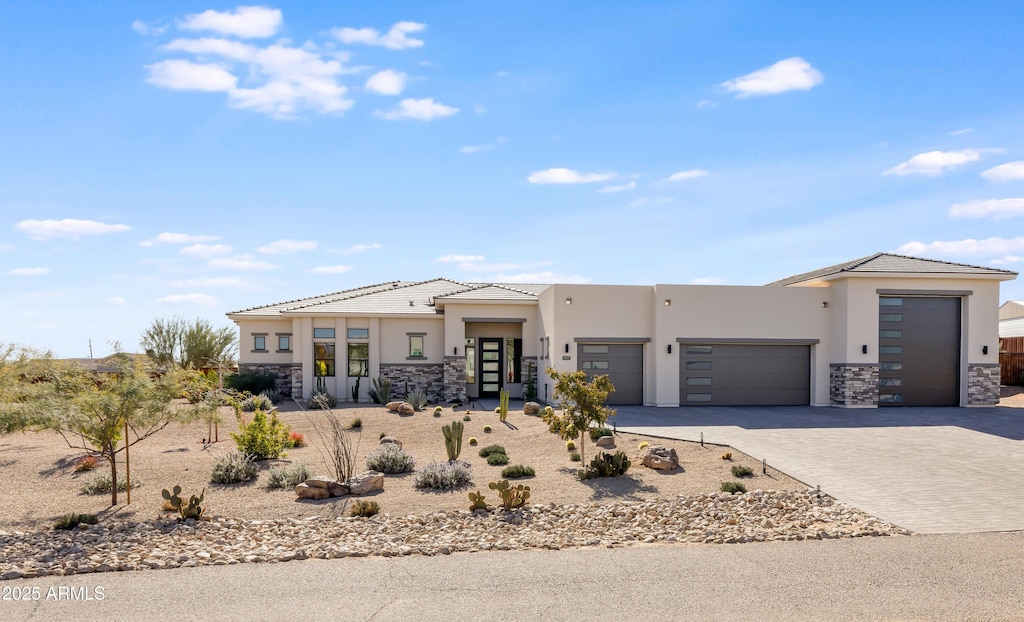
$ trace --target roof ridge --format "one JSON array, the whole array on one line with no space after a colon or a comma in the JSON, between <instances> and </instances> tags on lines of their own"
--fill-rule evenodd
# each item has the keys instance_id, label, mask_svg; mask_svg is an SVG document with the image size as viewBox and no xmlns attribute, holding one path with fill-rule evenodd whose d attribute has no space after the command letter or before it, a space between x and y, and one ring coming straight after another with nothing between
<instances>
[{"instance_id":1,"label":"roof ridge","mask_svg":"<svg viewBox=\"0 0 1024 622\"><path fill-rule=\"evenodd\" d=\"M380 293L384 291L395 291L400 289L404 289L422 284L445 279L430 279L423 281L414 281L410 282L392 281L393 287L387 289L375 291L369 291L363 292L349 296L345 296L330 300L319 301L297 306L288 310L293 310L302 309L318 305L324 303L330 303L353 299L374 294Z\"/></svg>"},{"instance_id":2,"label":"roof ridge","mask_svg":"<svg viewBox=\"0 0 1024 622\"><path fill-rule=\"evenodd\" d=\"M289 300L247 308L229 312L228 315L261 309L264 308L295 303L309 300L330 298L359 290L363 290L401 283L401 281L389 281L376 284L356 287L330 293Z\"/></svg>"},{"instance_id":3,"label":"roof ridge","mask_svg":"<svg viewBox=\"0 0 1024 622\"><path fill-rule=\"evenodd\" d=\"M511 286L513 285L502 283L493 283L492 286L493 286L522 294L530 296L536 296L531 292L521 289Z\"/></svg>"},{"instance_id":4,"label":"roof ridge","mask_svg":"<svg viewBox=\"0 0 1024 622\"><path fill-rule=\"evenodd\" d=\"M883 252L877 252L872 255L858 259L853 260L847 263L845 267L840 270L842 272L849 271L861 266L880 257L887 254Z\"/></svg>"},{"instance_id":5,"label":"roof ridge","mask_svg":"<svg viewBox=\"0 0 1024 622\"><path fill-rule=\"evenodd\" d=\"M991 270L1015 274L1016 272L1000 268L996 268L989 266L985 266L951 261L904 255L893 253L879 253L876 255L885 255L887 256L920 261L925 261L955 266L963 266L987 270Z\"/></svg>"}]
</instances>

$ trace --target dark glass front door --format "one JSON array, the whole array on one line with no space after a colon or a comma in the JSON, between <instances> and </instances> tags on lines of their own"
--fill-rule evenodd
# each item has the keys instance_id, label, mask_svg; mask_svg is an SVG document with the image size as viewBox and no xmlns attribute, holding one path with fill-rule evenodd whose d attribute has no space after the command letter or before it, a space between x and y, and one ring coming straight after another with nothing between
<instances>
[{"instance_id":1,"label":"dark glass front door","mask_svg":"<svg viewBox=\"0 0 1024 622\"><path fill-rule=\"evenodd\" d=\"M497 397L502 386L501 382L502 376L502 338L480 338L480 355L479 376L480 388L479 393L480 397Z\"/></svg>"}]
</instances>

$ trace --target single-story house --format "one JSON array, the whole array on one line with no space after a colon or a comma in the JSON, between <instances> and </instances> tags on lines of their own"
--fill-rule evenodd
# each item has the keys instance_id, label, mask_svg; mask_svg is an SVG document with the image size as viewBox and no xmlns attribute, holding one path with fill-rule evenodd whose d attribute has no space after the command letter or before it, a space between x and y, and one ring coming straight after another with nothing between
<instances>
[{"instance_id":1,"label":"single-story house","mask_svg":"<svg viewBox=\"0 0 1024 622\"><path fill-rule=\"evenodd\" d=\"M424 391L435 402L493 397L504 387L516 398L535 395L538 401L554 401L546 368L609 375L616 389L608 403L673 407L700 405L808 405L856 408L899 405L988 406L999 401L998 327L999 285L1018 276L1006 270L880 253L759 286L465 283L441 278L424 281L394 281L228 313L240 328L240 370L259 370L276 375L281 391L304 398L319 386L345 400L358 382L360 400L366 400L371 378L390 378L400 396L406 389Z\"/></svg>"},{"instance_id":2,"label":"single-story house","mask_svg":"<svg viewBox=\"0 0 1024 622\"><path fill-rule=\"evenodd\" d=\"M1024 301L1008 301L999 308L999 338L1024 337Z\"/></svg>"}]
</instances>

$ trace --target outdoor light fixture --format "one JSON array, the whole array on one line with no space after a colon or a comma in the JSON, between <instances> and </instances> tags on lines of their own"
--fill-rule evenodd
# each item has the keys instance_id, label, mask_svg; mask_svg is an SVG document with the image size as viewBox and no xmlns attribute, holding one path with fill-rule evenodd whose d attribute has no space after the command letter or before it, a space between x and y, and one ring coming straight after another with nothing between
<instances>
[{"instance_id":1,"label":"outdoor light fixture","mask_svg":"<svg viewBox=\"0 0 1024 622\"><path fill-rule=\"evenodd\" d=\"M454 346L453 349L453 355L457 355L457 346Z\"/></svg>"},{"instance_id":2,"label":"outdoor light fixture","mask_svg":"<svg viewBox=\"0 0 1024 622\"><path fill-rule=\"evenodd\" d=\"M564 349L565 353L569 353L569 349L570 347L568 343L566 343L564 347Z\"/></svg>"},{"instance_id":3,"label":"outdoor light fixture","mask_svg":"<svg viewBox=\"0 0 1024 622\"><path fill-rule=\"evenodd\" d=\"M664 301L664 305L666 306L670 306L671 304L671 299L665 299Z\"/></svg>"},{"instance_id":4,"label":"outdoor light fixture","mask_svg":"<svg viewBox=\"0 0 1024 622\"><path fill-rule=\"evenodd\" d=\"M667 347L667 353L670 354L672 353L672 344L668 344Z\"/></svg>"},{"instance_id":5,"label":"outdoor light fixture","mask_svg":"<svg viewBox=\"0 0 1024 622\"><path fill-rule=\"evenodd\" d=\"M986 344L982 349L982 353L986 355L988 354L988 347Z\"/></svg>"},{"instance_id":6,"label":"outdoor light fixture","mask_svg":"<svg viewBox=\"0 0 1024 622\"><path fill-rule=\"evenodd\" d=\"M567 297L565 300L565 304L567 305L571 305L572 303L572 299L571 297Z\"/></svg>"},{"instance_id":7,"label":"outdoor light fixture","mask_svg":"<svg viewBox=\"0 0 1024 622\"><path fill-rule=\"evenodd\" d=\"M862 354L867 354L868 345L862 345Z\"/></svg>"},{"instance_id":8,"label":"outdoor light fixture","mask_svg":"<svg viewBox=\"0 0 1024 622\"><path fill-rule=\"evenodd\" d=\"M827 309L829 306L829 302L827 301L823 301L822 304L822 308L823 308Z\"/></svg>"}]
</instances>

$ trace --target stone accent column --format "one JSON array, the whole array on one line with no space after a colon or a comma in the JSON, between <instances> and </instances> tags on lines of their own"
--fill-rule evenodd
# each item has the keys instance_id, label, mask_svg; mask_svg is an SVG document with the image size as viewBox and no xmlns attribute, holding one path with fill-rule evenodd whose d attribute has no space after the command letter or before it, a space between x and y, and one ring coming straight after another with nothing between
<instances>
[{"instance_id":1,"label":"stone accent column","mask_svg":"<svg viewBox=\"0 0 1024 622\"><path fill-rule=\"evenodd\" d=\"M380 372L383 377L392 381L392 399L405 399L406 384L409 391L421 391L426 394L428 401L436 404L444 401L444 379L443 364L422 363L418 364L382 364L380 366Z\"/></svg>"},{"instance_id":2,"label":"stone accent column","mask_svg":"<svg viewBox=\"0 0 1024 622\"><path fill-rule=\"evenodd\" d=\"M998 404L1000 392L1000 365L996 363L977 363L968 365L968 393L967 406L994 406Z\"/></svg>"},{"instance_id":3,"label":"stone accent column","mask_svg":"<svg viewBox=\"0 0 1024 622\"><path fill-rule=\"evenodd\" d=\"M874 407L878 405L878 390L879 368L878 364L830 364L830 400L832 405L843 407Z\"/></svg>"},{"instance_id":4,"label":"stone accent column","mask_svg":"<svg viewBox=\"0 0 1024 622\"><path fill-rule=\"evenodd\" d=\"M267 374L275 377L275 389L286 397L301 397L302 393L301 370L301 363L261 364L245 363L239 365L239 372L251 372Z\"/></svg>"},{"instance_id":5,"label":"stone accent column","mask_svg":"<svg viewBox=\"0 0 1024 622\"><path fill-rule=\"evenodd\" d=\"M468 400L466 388L466 370L465 357L455 356L446 356L443 365L443 374L444 396L445 401L458 400L466 404Z\"/></svg>"}]
</instances>

